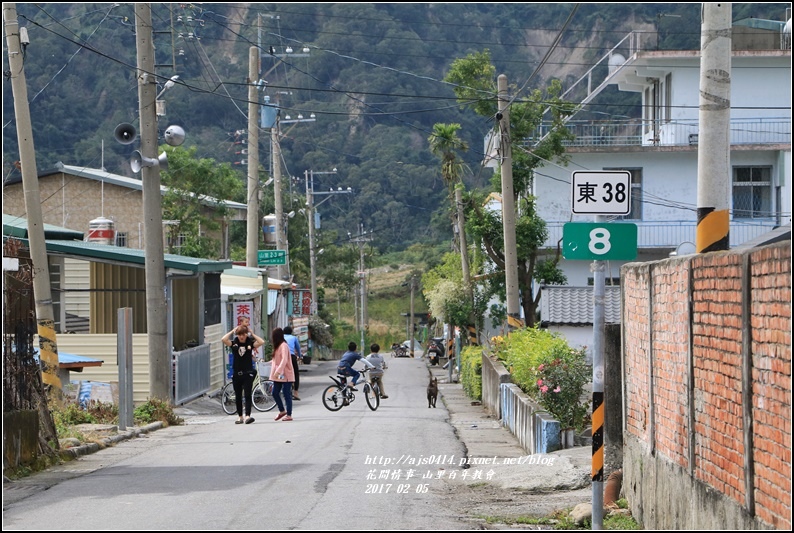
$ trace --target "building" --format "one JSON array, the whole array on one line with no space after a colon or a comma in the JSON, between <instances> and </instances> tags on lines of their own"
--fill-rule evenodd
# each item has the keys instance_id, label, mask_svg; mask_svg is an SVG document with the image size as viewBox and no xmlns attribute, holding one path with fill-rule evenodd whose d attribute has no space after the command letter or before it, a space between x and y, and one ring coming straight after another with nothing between
<instances>
[{"instance_id":1,"label":"building","mask_svg":"<svg viewBox=\"0 0 794 533\"><path fill-rule=\"evenodd\" d=\"M651 261L685 253L693 253L697 225L700 50L656 50L654 39L633 33L625 37L564 94L565 99L582 103L585 110L608 88L616 88L637 102L636 119L610 118L584 121L574 116L567 124L577 137L565 147L570 160L566 167L549 162L536 172L530 193L536 197L538 213L546 221L549 235L544 248L547 254L554 253L563 238L563 226L569 222L595 222L594 216L572 214L572 172L581 171L627 170L630 174L631 209L628 215L608 217L610 223L631 223L637 225L637 261ZM731 62L730 169L730 247L737 247L791 223L791 41L784 22L751 20L736 22ZM591 261L563 259L560 263L571 287L592 287ZM607 261L606 284L620 286L620 266L630 261ZM560 309L556 297L565 297L565 290L544 296L544 309ZM541 323L552 323L555 318L541 315ZM571 309L562 316L580 316L579 312ZM528 139L524 147L531 150L533 139ZM535 138L543 138L543 125ZM486 153L492 153L486 141Z\"/></svg>"},{"instance_id":2,"label":"building","mask_svg":"<svg viewBox=\"0 0 794 533\"><path fill-rule=\"evenodd\" d=\"M103 170L69 165L58 162L55 168L38 173L43 222L58 226L88 233L93 220L104 219L111 222L115 233L110 243L118 246L144 249L143 204L142 180L110 173ZM221 223L221 232L206 235L220 241L220 258L229 259L229 222L234 221L246 221L247 204L211 198L203 198L208 213L215 207L222 204L229 208L232 215ZM3 213L25 218L24 193L20 174L16 173L3 182ZM168 252L169 244L172 253L179 254L180 235L169 235L168 221L164 221L164 241ZM165 194L169 188L161 186L161 194Z\"/></svg>"}]
</instances>

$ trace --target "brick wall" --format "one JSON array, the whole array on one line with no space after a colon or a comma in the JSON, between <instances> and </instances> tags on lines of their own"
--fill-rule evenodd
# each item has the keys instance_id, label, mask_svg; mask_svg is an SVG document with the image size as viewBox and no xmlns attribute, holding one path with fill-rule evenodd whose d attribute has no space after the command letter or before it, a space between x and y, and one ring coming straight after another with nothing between
<instances>
[{"instance_id":1,"label":"brick wall","mask_svg":"<svg viewBox=\"0 0 794 533\"><path fill-rule=\"evenodd\" d=\"M623 294L625 445L633 447L624 486L634 487L632 507L646 528L735 527L791 528L791 275L790 242L750 250L713 253L623 266ZM636 488L644 483L655 485Z\"/></svg>"}]
</instances>

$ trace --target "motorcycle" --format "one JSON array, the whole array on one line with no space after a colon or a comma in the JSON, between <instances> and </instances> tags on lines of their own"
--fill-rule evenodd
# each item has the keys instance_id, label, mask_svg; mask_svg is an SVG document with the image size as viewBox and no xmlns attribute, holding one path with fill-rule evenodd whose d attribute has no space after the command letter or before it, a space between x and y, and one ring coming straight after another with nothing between
<instances>
[{"instance_id":1,"label":"motorcycle","mask_svg":"<svg viewBox=\"0 0 794 533\"><path fill-rule=\"evenodd\" d=\"M436 338L432 338L429 343L427 354L430 365L434 366L439 364L440 358L444 355L443 342L443 338L440 339Z\"/></svg>"}]
</instances>

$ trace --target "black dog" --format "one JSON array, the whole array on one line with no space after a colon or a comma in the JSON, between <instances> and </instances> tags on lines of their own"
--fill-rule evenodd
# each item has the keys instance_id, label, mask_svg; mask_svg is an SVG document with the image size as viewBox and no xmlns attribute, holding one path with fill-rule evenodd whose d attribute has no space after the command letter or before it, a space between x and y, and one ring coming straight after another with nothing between
<instances>
[{"instance_id":1,"label":"black dog","mask_svg":"<svg viewBox=\"0 0 794 533\"><path fill-rule=\"evenodd\" d=\"M427 388L428 408L435 408L438 392L437 378L431 378Z\"/></svg>"}]
</instances>

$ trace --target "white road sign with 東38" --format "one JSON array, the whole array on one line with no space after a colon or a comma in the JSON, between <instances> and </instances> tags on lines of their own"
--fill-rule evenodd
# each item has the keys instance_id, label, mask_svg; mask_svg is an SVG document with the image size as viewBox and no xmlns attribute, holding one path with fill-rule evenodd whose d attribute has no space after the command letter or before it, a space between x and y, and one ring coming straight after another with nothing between
<instances>
[{"instance_id":1,"label":"white road sign with \u677138","mask_svg":"<svg viewBox=\"0 0 794 533\"><path fill-rule=\"evenodd\" d=\"M628 215L631 207L631 177L629 171L575 171L572 175L572 213L579 215L589 214L594 215Z\"/></svg>"}]
</instances>

